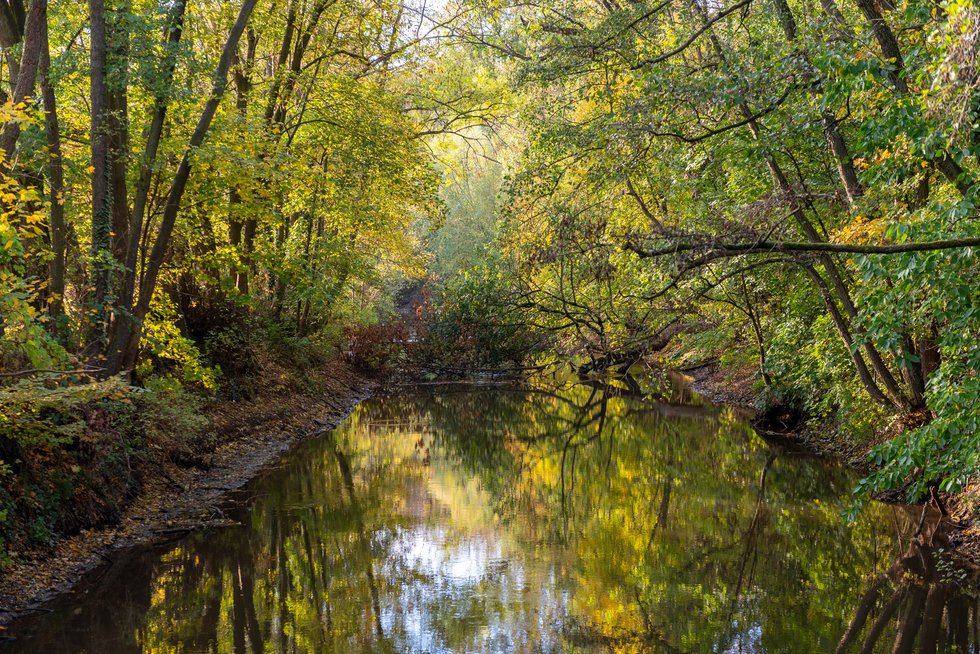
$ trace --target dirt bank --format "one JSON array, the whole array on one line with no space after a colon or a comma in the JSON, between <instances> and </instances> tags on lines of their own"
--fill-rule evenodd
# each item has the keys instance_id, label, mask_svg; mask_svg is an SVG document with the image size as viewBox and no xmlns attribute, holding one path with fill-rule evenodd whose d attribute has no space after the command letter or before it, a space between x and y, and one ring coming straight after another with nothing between
<instances>
[{"instance_id":1,"label":"dirt bank","mask_svg":"<svg viewBox=\"0 0 980 654\"><path fill-rule=\"evenodd\" d=\"M243 486L297 442L337 425L358 403L372 394L376 386L344 364L333 361L301 373L270 366L264 368L255 398L241 402L217 402L207 411L218 445L213 451L201 453L199 466L183 467L160 461L143 471L140 491L114 526L86 531L60 541L52 550L20 553L0 577L0 625L38 608L42 603L73 588L85 573L109 560L124 548L177 537L195 529L227 525L222 510L233 492Z\"/></svg>"}]
</instances>

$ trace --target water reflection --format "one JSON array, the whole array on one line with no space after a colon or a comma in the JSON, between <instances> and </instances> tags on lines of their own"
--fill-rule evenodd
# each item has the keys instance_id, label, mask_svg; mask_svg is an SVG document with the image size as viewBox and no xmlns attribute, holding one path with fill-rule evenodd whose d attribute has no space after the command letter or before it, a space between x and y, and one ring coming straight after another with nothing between
<instances>
[{"instance_id":1,"label":"water reflection","mask_svg":"<svg viewBox=\"0 0 980 654\"><path fill-rule=\"evenodd\" d=\"M192 536L168 547L142 551L108 568L83 597L59 602L50 613L16 624L3 651L22 652L832 652L977 651L978 608L953 569L936 554L944 546L936 520L902 508L875 506L851 527L839 519L854 479L847 471L781 450L756 437L738 416L669 395L654 403L598 387L437 393L378 398L362 405L340 429L293 452L280 468L249 488L255 499L239 516L244 526Z\"/></svg>"},{"instance_id":2,"label":"water reflection","mask_svg":"<svg viewBox=\"0 0 980 654\"><path fill-rule=\"evenodd\" d=\"M882 650L897 653L924 652L975 652L980 642L980 606L964 572L950 563L942 554L948 544L948 526L938 508L927 505L920 509L917 527L905 551L887 571L869 580L836 649L838 654L850 651L871 652Z\"/></svg>"}]
</instances>

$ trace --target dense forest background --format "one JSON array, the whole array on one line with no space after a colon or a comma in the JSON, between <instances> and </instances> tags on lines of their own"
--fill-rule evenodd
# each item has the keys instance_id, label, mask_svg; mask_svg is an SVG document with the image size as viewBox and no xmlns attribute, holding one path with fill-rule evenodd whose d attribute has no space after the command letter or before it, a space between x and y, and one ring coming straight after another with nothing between
<instances>
[{"instance_id":1,"label":"dense forest background","mask_svg":"<svg viewBox=\"0 0 980 654\"><path fill-rule=\"evenodd\" d=\"M123 457L156 437L167 443L204 428L199 410L214 397L249 399L263 384L264 360L302 370L339 354L367 367L435 374L569 362L586 374L642 363L750 373L759 405L833 425L845 439L878 443L862 491L896 489L915 499L931 486L958 491L978 469L980 294L976 181L980 151L980 10L971 1L699 0L464 0L435 4L404 0L2 0L0 38L4 126L0 135L0 475L4 486L0 519L18 514L17 538L46 539L57 520L47 507L80 482L73 462L52 483L50 469L69 451L105 449L100 425L142 421L138 436L113 445Z\"/></svg>"}]
</instances>

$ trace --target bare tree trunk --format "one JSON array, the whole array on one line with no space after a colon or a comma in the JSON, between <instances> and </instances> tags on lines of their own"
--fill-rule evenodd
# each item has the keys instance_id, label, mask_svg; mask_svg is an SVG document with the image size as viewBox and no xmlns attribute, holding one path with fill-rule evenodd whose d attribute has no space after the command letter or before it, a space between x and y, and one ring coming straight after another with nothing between
<instances>
[{"instance_id":1,"label":"bare tree trunk","mask_svg":"<svg viewBox=\"0 0 980 654\"><path fill-rule=\"evenodd\" d=\"M914 585L911 592L911 598L905 611L898 623L897 635L893 647L892 654L912 654L916 640L923 621L923 610L926 604L927 592L925 588L919 585Z\"/></svg>"},{"instance_id":2,"label":"bare tree trunk","mask_svg":"<svg viewBox=\"0 0 980 654\"><path fill-rule=\"evenodd\" d=\"M905 588L899 587L884 606L871 628L865 639L861 650L861 654L872 654L888 623L894 615L907 593Z\"/></svg>"},{"instance_id":3,"label":"bare tree trunk","mask_svg":"<svg viewBox=\"0 0 980 654\"><path fill-rule=\"evenodd\" d=\"M19 0L0 0L0 46L7 64L12 96L15 92L19 76L20 64L14 55L13 48L22 40L25 29L25 16L23 10L23 2Z\"/></svg>"},{"instance_id":4,"label":"bare tree trunk","mask_svg":"<svg viewBox=\"0 0 980 654\"><path fill-rule=\"evenodd\" d=\"M244 62L238 61L234 71L234 78L236 89L236 110L243 121L247 116L249 98L252 88L251 74L255 59L257 46L257 36L250 30L246 34L247 42L246 54ZM237 252L242 244L243 238L243 223L238 217L241 200L240 192L237 186L233 186L230 193L229 204L229 243ZM232 272L235 278L235 288L243 295L247 295L249 291L248 257L245 257ZM248 245L251 246L254 236L254 227L247 239Z\"/></svg>"},{"instance_id":5,"label":"bare tree trunk","mask_svg":"<svg viewBox=\"0 0 980 654\"><path fill-rule=\"evenodd\" d=\"M126 73L129 54L129 37L125 17L131 13L128 1L113 9L107 24L107 61L110 69L116 72L112 79L107 80L108 93L107 102L108 112L107 127L109 134L109 166L112 222L111 251L115 262L125 262L130 221L127 175L130 151L128 117L127 77Z\"/></svg>"},{"instance_id":6,"label":"bare tree trunk","mask_svg":"<svg viewBox=\"0 0 980 654\"><path fill-rule=\"evenodd\" d=\"M753 331L759 355L760 373L766 386L770 388L773 384L773 380L767 369L767 356L761 322L746 292L746 307L748 315ZM744 277L743 279L743 289L744 287Z\"/></svg>"},{"instance_id":7,"label":"bare tree trunk","mask_svg":"<svg viewBox=\"0 0 980 654\"><path fill-rule=\"evenodd\" d=\"M47 0L33 0L24 23L24 40L23 51L12 99L14 105L26 102L33 93L39 67L43 36L47 19ZM21 131L19 121L8 121L0 135L0 152L4 157L0 164L0 171L7 172L12 168L14 150Z\"/></svg>"},{"instance_id":8,"label":"bare tree trunk","mask_svg":"<svg viewBox=\"0 0 980 654\"><path fill-rule=\"evenodd\" d=\"M938 369L941 363L941 353L936 342L938 326L934 323L926 334L920 337L918 344L918 354L920 361L921 374L925 383L927 383L930 375Z\"/></svg>"},{"instance_id":9,"label":"bare tree trunk","mask_svg":"<svg viewBox=\"0 0 980 654\"><path fill-rule=\"evenodd\" d=\"M950 650L960 652L969 652L969 605L966 596L960 594L950 600L947 604L948 636L948 646Z\"/></svg>"},{"instance_id":10,"label":"bare tree trunk","mask_svg":"<svg viewBox=\"0 0 980 654\"><path fill-rule=\"evenodd\" d=\"M921 361L917 363L911 359L918 356L918 349L911 335L904 333L902 338L903 360L900 365L900 371L911 393L911 400L913 408L918 409L924 408L925 378L922 373Z\"/></svg>"},{"instance_id":11,"label":"bare tree trunk","mask_svg":"<svg viewBox=\"0 0 980 654\"><path fill-rule=\"evenodd\" d=\"M106 77L107 59L107 45L105 0L89 0L90 35L91 155L91 186L92 190L91 209L91 252L90 275L95 289L91 304L91 323L88 327L87 344L90 354L98 355L104 347L106 311L109 281L109 259L111 255L111 200L109 182L109 154L110 142L108 126L108 90Z\"/></svg>"},{"instance_id":12,"label":"bare tree trunk","mask_svg":"<svg viewBox=\"0 0 980 654\"><path fill-rule=\"evenodd\" d=\"M291 0L288 7L285 28L280 48L273 73L273 79L266 105L264 115L264 124L271 129L282 91L286 66L288 62L296 28L298 8L296 0ZM238 288L247 294L249 286L248 276L252 273L255 238L258 225L257 218L249 217L245 222L242 236L243 268L238 277Z\"/></svg>"},{"instance_id":13,"label":"bare tree trunk","mask_svg":"<svg viewBox=\"0 0 980 654\"><path fill-rule=\"evenodd\" d=\"M854 364L860 380L865 389L874 401L884 406L893 406L890 400L879 388L859 351L853 347L853 338L846 321L840 311L826 283L815 268L810 263L804 263L800 265L815 284L823 299L827 310Z\"/></svg>"},{"instance_id":14,"label":"bare tree trunk","mask_svg":"<svg viewBox=\"0 0 980 654\"><path fill-rule=\"evenodd\" d=\"M287 289L287 283L281 274L275 276L273 287L273 317L277 320L280 318L285 301ZM291 228L291 215L286 215L284 224L277 230L275 247L280 259L285 258L285 250L286 244Z\"/></svg>"},{"instance_id":15,"label":"bare tree trunk","mask_svg":"<svg viewBox=\"0 0 980 654\"><path fill-rule=\"evenodd\" d=\"M839 122L831 113L824 113L822 119L826 139L836 162L839 175L843 183L848 200L853 209L857 202L864 193L864 189L858 181L853 161L844 139L839 130Z\"/></svg>"}]
</instances>

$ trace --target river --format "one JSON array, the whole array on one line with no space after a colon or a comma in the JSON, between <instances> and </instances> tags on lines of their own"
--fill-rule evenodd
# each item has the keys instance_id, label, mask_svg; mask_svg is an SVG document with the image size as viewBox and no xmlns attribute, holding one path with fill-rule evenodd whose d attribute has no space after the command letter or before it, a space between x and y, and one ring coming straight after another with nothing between
<instances>
[{"instance_id":1,"label":"river","mask_svg":"<svg viewBox=\"0 0 980 654\"><path fill-rule=\"evenodd\" d=\"M736 411L710 406L677 388L652 401L580 384L558 388L543 384L528 388L416 391L368 400L335 430L298 446L277 467L254 481L227 514L242 525L195 533L166 545L137 549L90 575L79 592L57 599L47 611L11 624L3 653L246 652L501 652L739 652L754 653L976 651L977 602L958 585L958 573L912 542L920 513L910 508L871 504L850 524L843 519L856 478L851 470L766 443Z\"/></svg>"}]
</instances>

